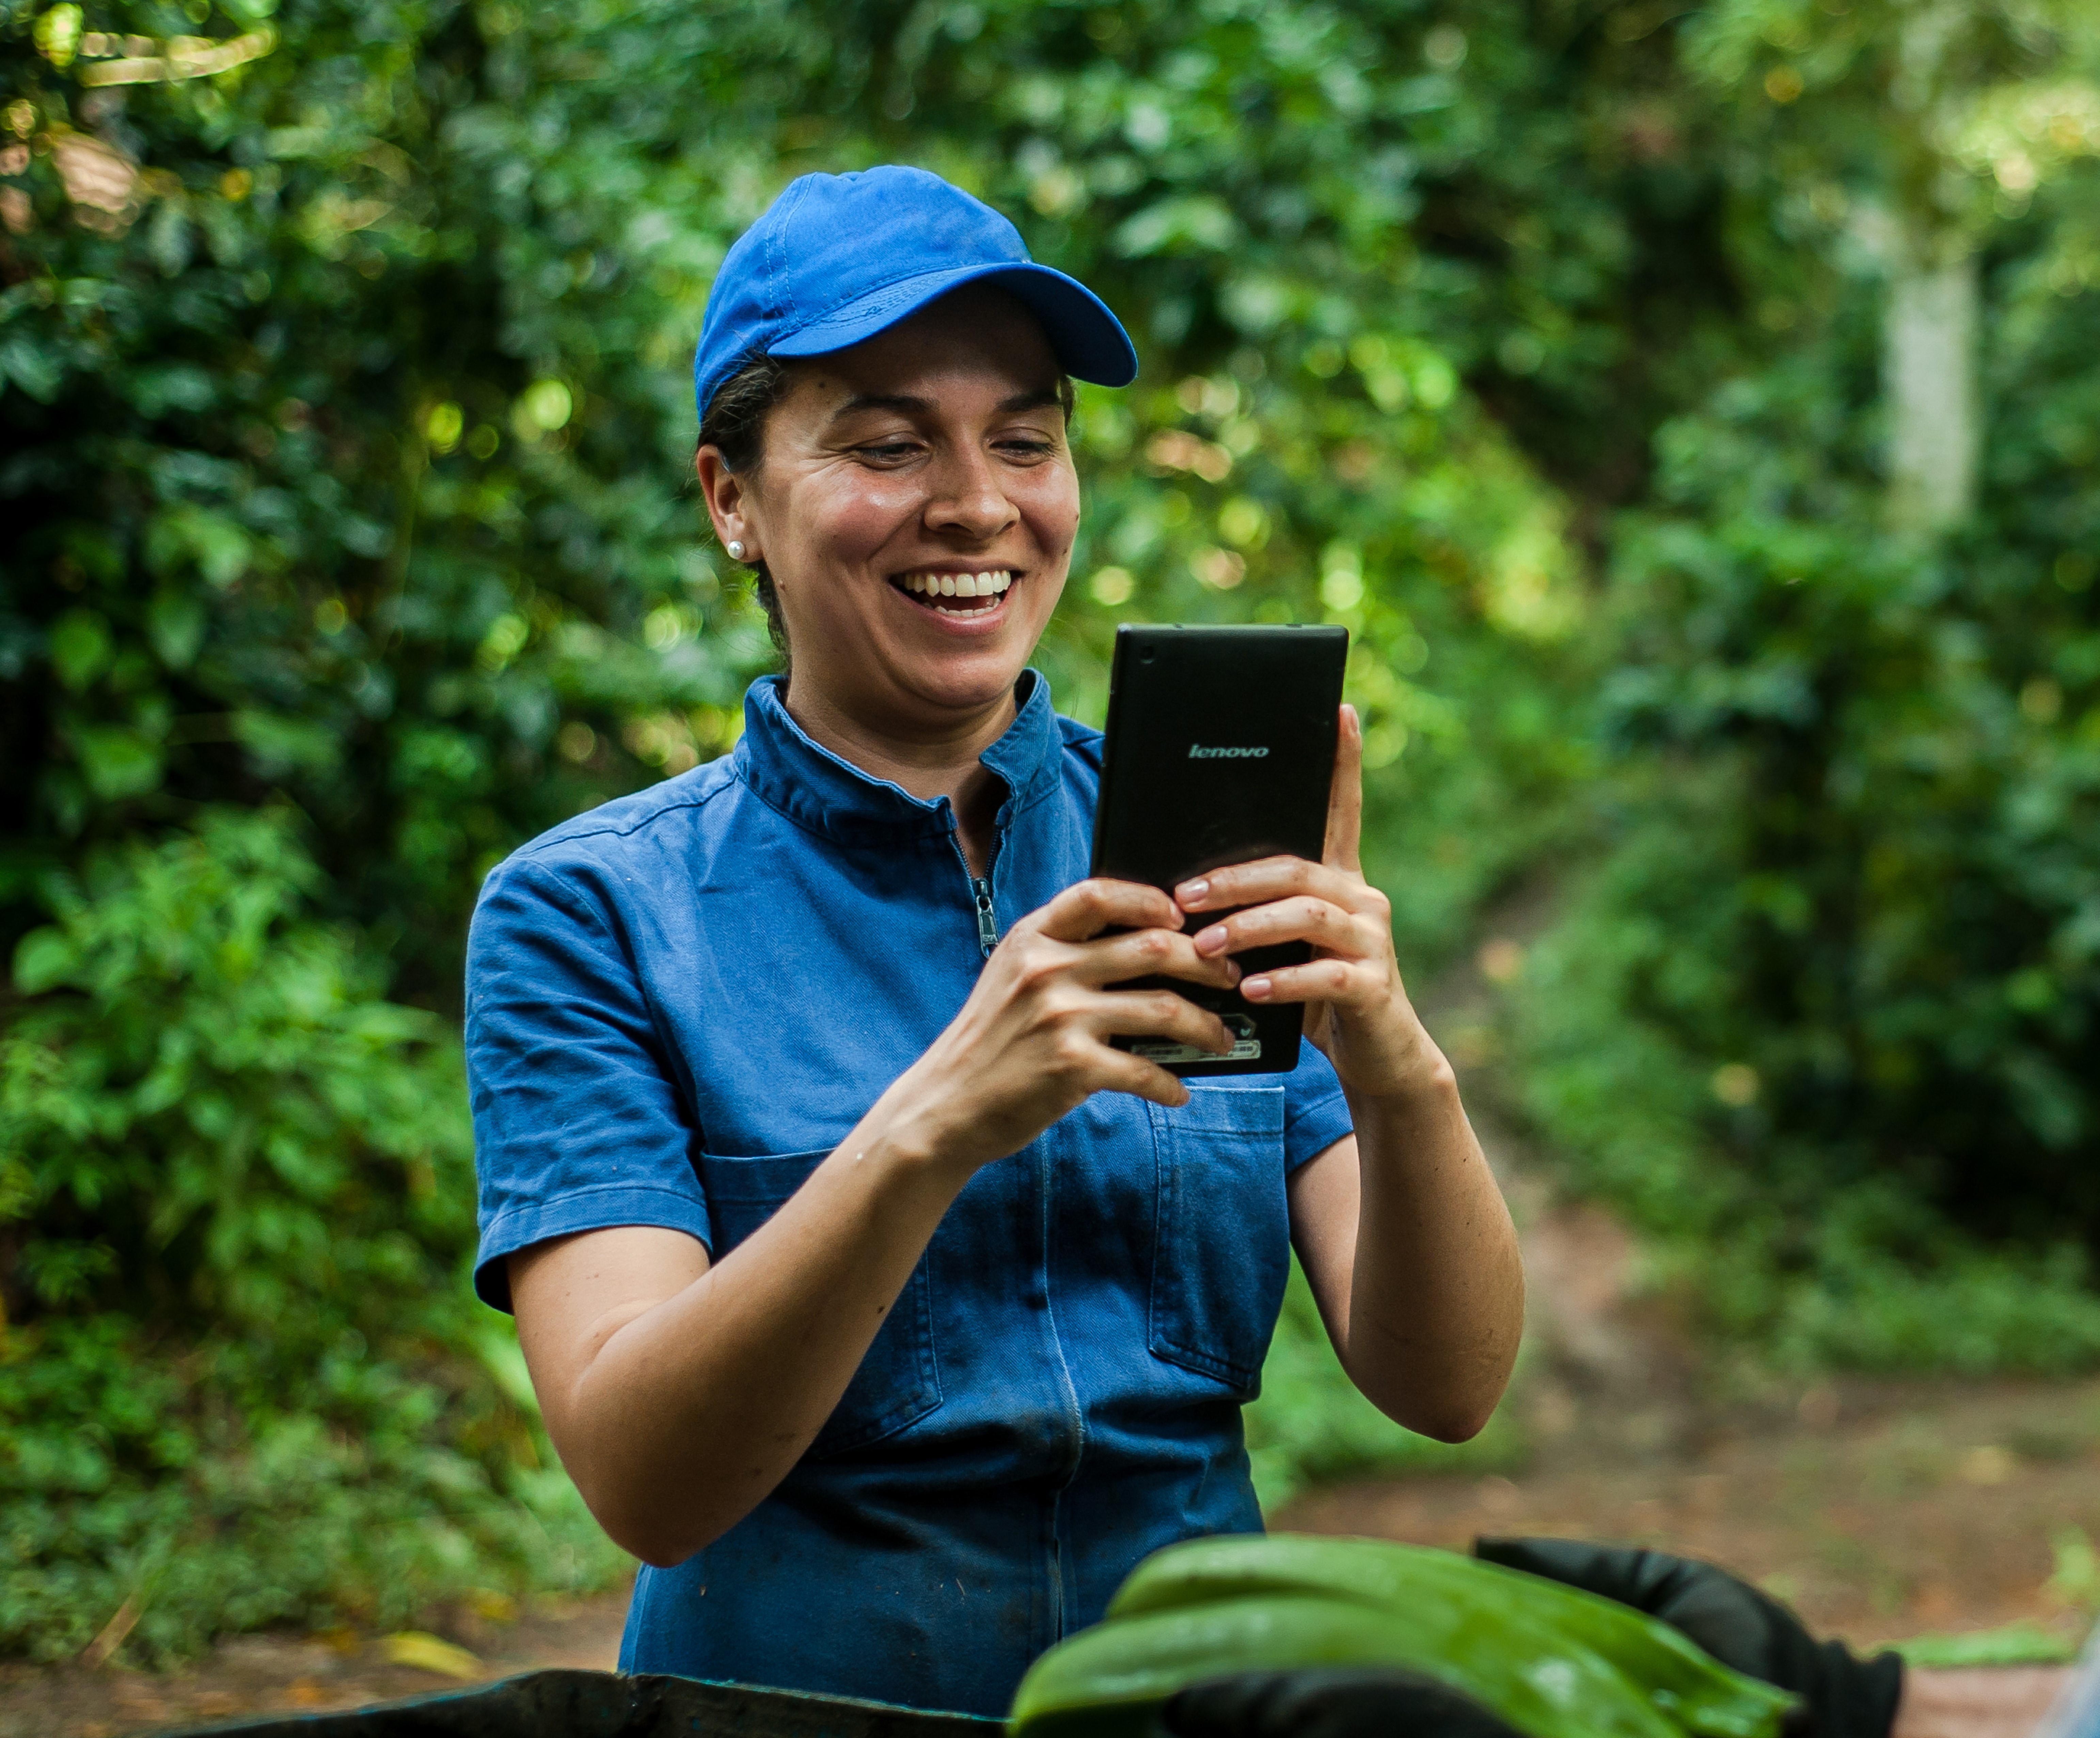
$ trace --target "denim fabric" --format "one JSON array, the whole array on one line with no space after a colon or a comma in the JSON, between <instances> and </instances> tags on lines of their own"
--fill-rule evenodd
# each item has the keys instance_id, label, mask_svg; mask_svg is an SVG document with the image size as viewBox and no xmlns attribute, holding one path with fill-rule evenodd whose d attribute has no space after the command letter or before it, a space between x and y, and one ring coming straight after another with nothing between
<instances>
[{"instance_id":1,"label":"denim fabric","mask_svg":"<svg viewBox=\"0 0 2100 1738\"><path fill-rule=\"evenodd\" d=\"M1295 1074L1198 1082L1179 1110L1101 1093L962 1189L823 1432L779 1489L728 1534L676 1568L642 1571L621 1665L998 1715L1029 1661L1067 1632L1095 1620L1128 1568L1154 1548L1197 1533L1260 1528L1240 1424L1274 1327L1288 1267L1286 1174L1351 1131L1337 1079L1309 1044ZM958 1012L982 966L972 890L948 801L923 802L849 765L801 732L769 679L753 686L736 751L711 765L586 814L525 846L490 875L473 924L468 974L468 1048L480 1186L479 1295L508 1308L504 1256L546 1238L595 1227L649 1224L690 1232L720 1259L767 1219ZM1100 765L1099 734L1053 714L1046 682L1027 673L1017 721L982 758L1006 785L990 882L999 933L1086 874Z\"/></svg>"}]
</instances>

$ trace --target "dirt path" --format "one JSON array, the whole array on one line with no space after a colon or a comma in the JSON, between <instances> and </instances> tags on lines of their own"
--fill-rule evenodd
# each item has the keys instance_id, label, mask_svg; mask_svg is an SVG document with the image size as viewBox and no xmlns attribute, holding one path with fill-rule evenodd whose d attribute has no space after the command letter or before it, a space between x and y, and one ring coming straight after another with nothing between
<instances>
[{"instance_id":1,"label":"dirt path","mask_svg":"<svg viewBox=\"0 0 2100 1738\"><path fill-rule=\"evenodd\" d=\"M1721 1563L1789 1601L1814 1627L1862 1644L2028 1621L2075 1640L2100 1584L2087 1540L2100 1539L2100 1384L2058 1387L1994 1383L1823 1387L1808 1392L1796 1418L1720 1429L1696 1446L1648 1457L1589 1454L1572 1441L1516 1476L1355 1483L1308 1495L1274 1519L1278 1527L1383 1536L1463 1549L1477 1533L1556 1535L1641 1543Z\"/></svg>"}]
</instances>

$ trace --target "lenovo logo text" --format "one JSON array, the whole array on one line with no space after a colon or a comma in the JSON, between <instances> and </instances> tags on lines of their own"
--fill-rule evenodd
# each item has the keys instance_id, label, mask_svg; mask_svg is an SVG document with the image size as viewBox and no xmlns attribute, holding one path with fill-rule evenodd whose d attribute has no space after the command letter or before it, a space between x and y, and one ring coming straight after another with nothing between
<instances>
[{"instance_id":1,"label":"lenovo logo text","mask_svg":"<svg viewBox=\"0 0 2100 1738\"><path fill-rule=\"evenodd\" d=\"M1266 757L1270 751L1267 746L1210 746L1194 744L1190 748L1189 757L1192 759L1258 759Z\"/></svg>"}]
</instances>

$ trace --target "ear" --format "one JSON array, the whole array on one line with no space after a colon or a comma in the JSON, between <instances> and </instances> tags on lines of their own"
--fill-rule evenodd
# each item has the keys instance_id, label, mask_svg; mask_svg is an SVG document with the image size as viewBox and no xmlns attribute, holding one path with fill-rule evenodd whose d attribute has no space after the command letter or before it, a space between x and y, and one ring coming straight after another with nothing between
<instances>
[{"instance_id":1,"label":"ear","mask_svg":"<svg viewBox=\"0 0 2100 1738\"><path fill-rule=\"evenodd\" d=\"M695 452L695 470L716 536L726 546L735 540L744 545L742 560L748 563L760 558L757 534L749 516L750 492L744 479L728 467L718 447L704 443Z\"/></svg>"}]
</instances>

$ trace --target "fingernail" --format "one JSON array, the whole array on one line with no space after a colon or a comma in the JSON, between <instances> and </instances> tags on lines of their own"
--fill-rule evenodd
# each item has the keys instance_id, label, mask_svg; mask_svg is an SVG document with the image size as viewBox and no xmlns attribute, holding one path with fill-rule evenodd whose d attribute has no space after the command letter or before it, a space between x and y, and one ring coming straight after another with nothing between
<instances>
[{"instance_id":1,"label":"fingernail","mask_svg":"<svg viewBox=\"0 0 2100 1738\"><path fill-rule=\"evenodd\" d=\"M1241 980L1242 974L1242 969L1236 961L1228 959L1225 963L1228 973L1229 983L1237 985Z\"/></svg>"},{"instance_id":2,"label":"fingernail","mask_svg":"<svg viewBox=\"0 0 2100 1738\"><path fill-rule=\"evenodd\" d=\"M1225 925L1219 924L1203 929L1194 937L1194 945L1199 954L1207 956L1221 952L1227 944L1228 933Z\"/></svg>"},{"instance_id":3,"label":"fingernail","mask_svg":"<svg viewBox=\"0 0 2100 1738\"><path fill-rule=\"evenodd\" d=\"M1177 902L1185 907L1192 906L1201 902L1209 891L1208 880L1199 878L1181 884L1176 890Z\"/></svg>"},{"instance_id":4,"label":"fingernail","mask_svg":"<svg viewBox=\"0 0 2100 1738\"><path fill-rule=\"evenodd\" d=\"M1247 999L1257 1001L1265 999L1270 994L1272 988L1271 981L1265 977L1258 977L1244 981L1240 986L1241 992Z\"/></svg>"}]
</instances>

